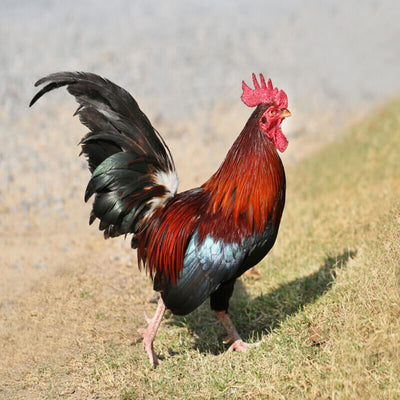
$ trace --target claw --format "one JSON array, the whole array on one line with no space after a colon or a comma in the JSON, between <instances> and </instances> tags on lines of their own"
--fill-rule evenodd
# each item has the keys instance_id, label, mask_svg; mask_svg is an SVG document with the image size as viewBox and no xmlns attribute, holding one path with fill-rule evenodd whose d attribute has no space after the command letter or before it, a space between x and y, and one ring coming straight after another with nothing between
<instances>
[{"instance_id":1,"label":"claw","mask_svg":"<svg viewBox=\"0 0 400 400\"><path fill-rule=\"evenodd\" d=\"M144 317L148 325L150 325L152 321L152 319L148 317L147 313L145 311L144 313Z\"/></svg>"},{"instance_id":2,"label":"claw","mask_svg":"<svg viewBox=\"0 0 400 400\"><path fill-rule=\"evenodd\" d=\"M223 344L229 344L234 342L240 339L241 341L240 336L236 337L237 336L231 335L227 335L223 340ZM237 338L239 337L239 339Z\"/></svg>"},{"instance_id":3,"label":"claw","mask_svg":"<svg viewBox=\"0 0 400 400\"><path fill-rule=\"evenodd\" d=\"M232 336L226 336L223 340L223 344L228 344L233 342L234 340Z\"/></svg>"}]
</instances>

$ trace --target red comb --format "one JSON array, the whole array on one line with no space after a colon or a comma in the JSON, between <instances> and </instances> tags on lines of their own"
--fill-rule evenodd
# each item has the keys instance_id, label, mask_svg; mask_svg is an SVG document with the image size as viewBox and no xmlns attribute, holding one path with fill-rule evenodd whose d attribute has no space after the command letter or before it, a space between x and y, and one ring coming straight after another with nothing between
<instances>
[{"instance_id":1,"label":"red comb","mask_svg":"<svg viewBox=\"0 0 400 400\"><path fill-rule=\"evenodd\" d=\"M262 103L267 104L271 104L273 103L280 108L287 108L288 104L288 100L285 92L273 87L271 79L268 80L268 86L267 86L263 75L260 72L261 87L258 82L255 74L253 72L252 77L254 85L254 89L252 89L243 81L242 83L243 93L241 97L242 101L249 107L254 107Z\"/></svg>"}]
</instances>

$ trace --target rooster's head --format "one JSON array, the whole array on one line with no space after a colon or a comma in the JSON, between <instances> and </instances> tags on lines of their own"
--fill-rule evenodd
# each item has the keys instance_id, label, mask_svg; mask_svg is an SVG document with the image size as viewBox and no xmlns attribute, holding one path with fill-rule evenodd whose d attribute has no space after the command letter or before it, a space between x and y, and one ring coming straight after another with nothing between
<instances>
[{"instance_id":1,"label":"rooster's head","mask_svg":"<svg viewBox=\"0 0 400 400\"><path fill-rule=\"evenodd\" d=\"M287 94L283 91L273 87L271 80L270 78L267 85L262 74L260 74L261 87L254 73L252 75L254 85L254 89L252 89L243 81L242 85L243 91L241 98L244 103L251 108L262 104L268 106L262 114L258 122L260 129L265 132L268 137L272 140L276 148L282 152L286 150L288 142L281 129L281 124L284 118L289 117L291 114L287 108L288 104Z\"/></svg>"}]
</instances>

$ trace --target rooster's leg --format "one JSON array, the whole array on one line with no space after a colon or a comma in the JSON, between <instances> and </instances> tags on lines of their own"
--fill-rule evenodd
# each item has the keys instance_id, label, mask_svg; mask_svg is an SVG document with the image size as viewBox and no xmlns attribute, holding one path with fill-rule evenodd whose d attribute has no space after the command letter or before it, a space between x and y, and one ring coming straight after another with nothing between
<instances>
[{"instance_id":1,"label":"rooster's leg","mask_svg":"<svg viewBox=\"0 0 400 400\"><path fill-rule=\"evenodd\" d=\"M154 366L159 365L161 361L157 357L154 351L153 346L153 342L157 332L159 326L165 311L165 306L163 300L160 298L158 302L158 306L155 314L152 319L147 319L148 324L147 328L138 329L139 333L143 334L143 342L144 348L147 353L149 357L150 363Z\"/></svg>"},{"instance_id":2,"label":"rooster's leg","mask_svg":"<svg viewBox=\"0 0 400 400\"><path fill-rule=\"evenodd\" d=\"M240 336L235 327L232 321L226 311L214 311L227 332L227 336L223 342L225 344L232 343L227 352L237 351L242 352L247 352L248 347L255 346L259 346L261 342L259 342L252 344L245 343Z\"/></svg>"}]
</instances>

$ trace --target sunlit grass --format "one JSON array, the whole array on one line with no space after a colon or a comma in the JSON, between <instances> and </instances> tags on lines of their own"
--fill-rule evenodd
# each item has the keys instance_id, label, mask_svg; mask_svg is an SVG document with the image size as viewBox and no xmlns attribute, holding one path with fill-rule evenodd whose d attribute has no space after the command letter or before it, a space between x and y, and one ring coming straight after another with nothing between
<instances>
[{"instance_id":1,"label":"sunlit grass","mask_svg":"<svg viewBox=\"0 0 400 400\"><path fill-rule=\"evenodd\" d=\"M30 398L163 399L302 399L400 399L400 304L399 300L400 226L400 102L393 102L355 126L341 140L294 167L287 168L288 186L287 203L278 239L273 251L256 269L258 273L245 276L237 283L230 311L243 337L250 342L261 340L263 345L246 354L226 354L222 340L224 332L206 303L188 317L179 318L167 313L155 343L156 352L164 362L156 369L151 368L136 330L145 324L143 310L151 313L155 308L148 279L120 262L119 271L100 270L98 254L88 257L84 275L80 270L61 276L57 282L45 283L42 291L19 305L21 312L14 320L22 326L30 324L31 334L36 337L34 355L42 360L36 368L14 374L9 372L8 386L12 385L18 399L21 392ZM123 272L120 288L115 282L109 290L109 278ZM52 352L45 346L54 346Z\"/></svg>"}]
</instances>

